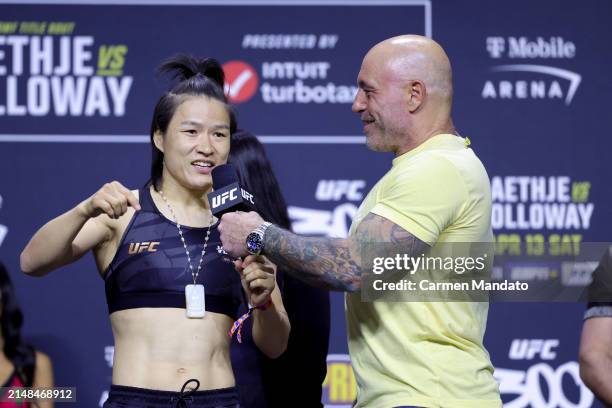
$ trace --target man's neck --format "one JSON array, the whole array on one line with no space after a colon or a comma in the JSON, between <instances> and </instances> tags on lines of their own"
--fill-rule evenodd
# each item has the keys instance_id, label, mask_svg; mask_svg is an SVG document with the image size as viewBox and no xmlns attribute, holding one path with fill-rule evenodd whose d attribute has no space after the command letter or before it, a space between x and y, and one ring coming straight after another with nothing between
<instances>
[{"instance_id":1,"label":"man's neck","mask_svg":"<svg viewBox=\"0 0 612 408\"><path fill-rule=\"evenodd\" d=\"M441 134L456 134L456 130L450 118L445 123L428 127L421 129L416 129L409 132L405 139L403 144L395 151L395 158L416 148L434 136Z\"/></svg>"}]
</instances>

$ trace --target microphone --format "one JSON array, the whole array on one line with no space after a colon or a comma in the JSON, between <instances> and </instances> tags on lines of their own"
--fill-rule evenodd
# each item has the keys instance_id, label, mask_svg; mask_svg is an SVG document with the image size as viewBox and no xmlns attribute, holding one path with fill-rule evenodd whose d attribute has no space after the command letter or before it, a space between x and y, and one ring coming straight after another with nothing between
<instances>
[{"instance_id":1,"label":"microphone","mask_svg":"<svg viewBox=\"0 0 612 408\"><path fill-rule=\"evenodd\" d=\"M241 211L256 211L253 195L240 186L236 170L231 164L226 164L215 167L212 171L213 191L207 195L212 213L217 218L228 212Z\"/></svg>"}]
</instances>

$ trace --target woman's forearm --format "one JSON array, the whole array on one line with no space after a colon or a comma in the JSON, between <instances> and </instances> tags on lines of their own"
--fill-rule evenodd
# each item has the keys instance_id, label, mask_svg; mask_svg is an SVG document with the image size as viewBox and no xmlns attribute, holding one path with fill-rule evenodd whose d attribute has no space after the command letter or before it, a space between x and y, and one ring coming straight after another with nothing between
<instances>
[{"instance_id":1,"label":"woman's forearm","mask_svg":"<svg viewBox=\"0 0 612 408\"><path fill-rule=\"evenodd\" d=\"M89 219L79 205L50 221L38 230L31 239L22 252L20 258L20 265L23 272L30 275L37 276L42 276L59 267L79 258L86 250L81 251L77 248L73 248L73 242L75 238Z\"/></svg>"},{"instance_id":2,"label":"woman's forearm","mask_svg":"<svg viewBox=\"0 0 612 408\"><path fill-rule=\"evenodd\" d=\"M265 310L256 309L253 313L253 339L259 349L269 358L277 358L286 351L290 330L290 324L288 316L281 302L277 301L273 301L270 307Z\"/></svg>"}]
</instances>

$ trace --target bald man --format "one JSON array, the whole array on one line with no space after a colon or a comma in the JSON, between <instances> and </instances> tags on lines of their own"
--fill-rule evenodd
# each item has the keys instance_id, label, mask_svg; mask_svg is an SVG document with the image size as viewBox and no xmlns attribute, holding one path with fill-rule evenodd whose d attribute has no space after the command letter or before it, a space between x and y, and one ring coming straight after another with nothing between
<instances>
[{"instance_id":1,"label":"bald man","mask_svg":"<svg viewBox=\"0 0 612 408\"><path fill-rule=\"evenodd\" d=\"M407 255L417 257L434 244L442 242L491 242L491 199L487 172L464 139L457 136L450 116L453 94L451 68L447 55L438 43L422 36L406 35L388 39L376 45L365 56L358 77L358 91L352 107L363 123L368 147L374 151L393 152L395 156L391 168L373 188L360 206L347 239L304 238L264 222L255 212L224 214L219 228L224 248L236 256L247 255L247 251L266 255L281 268L310 283L346 292L346 314L348 325L349 349L358 387L357 407L382 408L411 406L422 407L482 408L501 407L498 386L493 377L493 369L483 341L488 309L488 303L458 302L362 302L360 295L362 277L371 272L361 259L360 242L392 243L401 246Z\"/></svg>"}]
</instances>

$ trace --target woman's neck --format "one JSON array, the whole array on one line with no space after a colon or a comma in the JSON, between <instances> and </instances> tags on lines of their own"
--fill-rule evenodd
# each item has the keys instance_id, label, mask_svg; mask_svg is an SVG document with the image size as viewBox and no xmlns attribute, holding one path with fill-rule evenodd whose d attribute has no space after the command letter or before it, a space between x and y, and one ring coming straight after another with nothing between
<instances>
[{"instance_id":1,"label":"woman's neck","mask_svg":"<svg viewBox=\"0 0 612 408\"><path fill-rule=\"evenodd\" d=\"M209 203L206 195L212 190L211 186L204 191L200 190L190 190L185 188L169 177L162 178L158 188L163 192L164 196L174 205L186 208L191 208L195 207L201 209L209 210Z\"/></svg>"},{"instance_id":2,"label":"woman's neck","mask_svg":"<svg viewBox=\"0 0 612 408\"><path fill-rule=\"evenodd\" d=\"M210 225L216 221L210 210L207 195L211 190L210 188L203 190L189 190L180 185L170 178L166 178L161 181L158 186L162 194L158 193L160 200L157 204L158 208L166 218L187 226L196 227L205 227Z\"/></svg>"}]
</instances>

